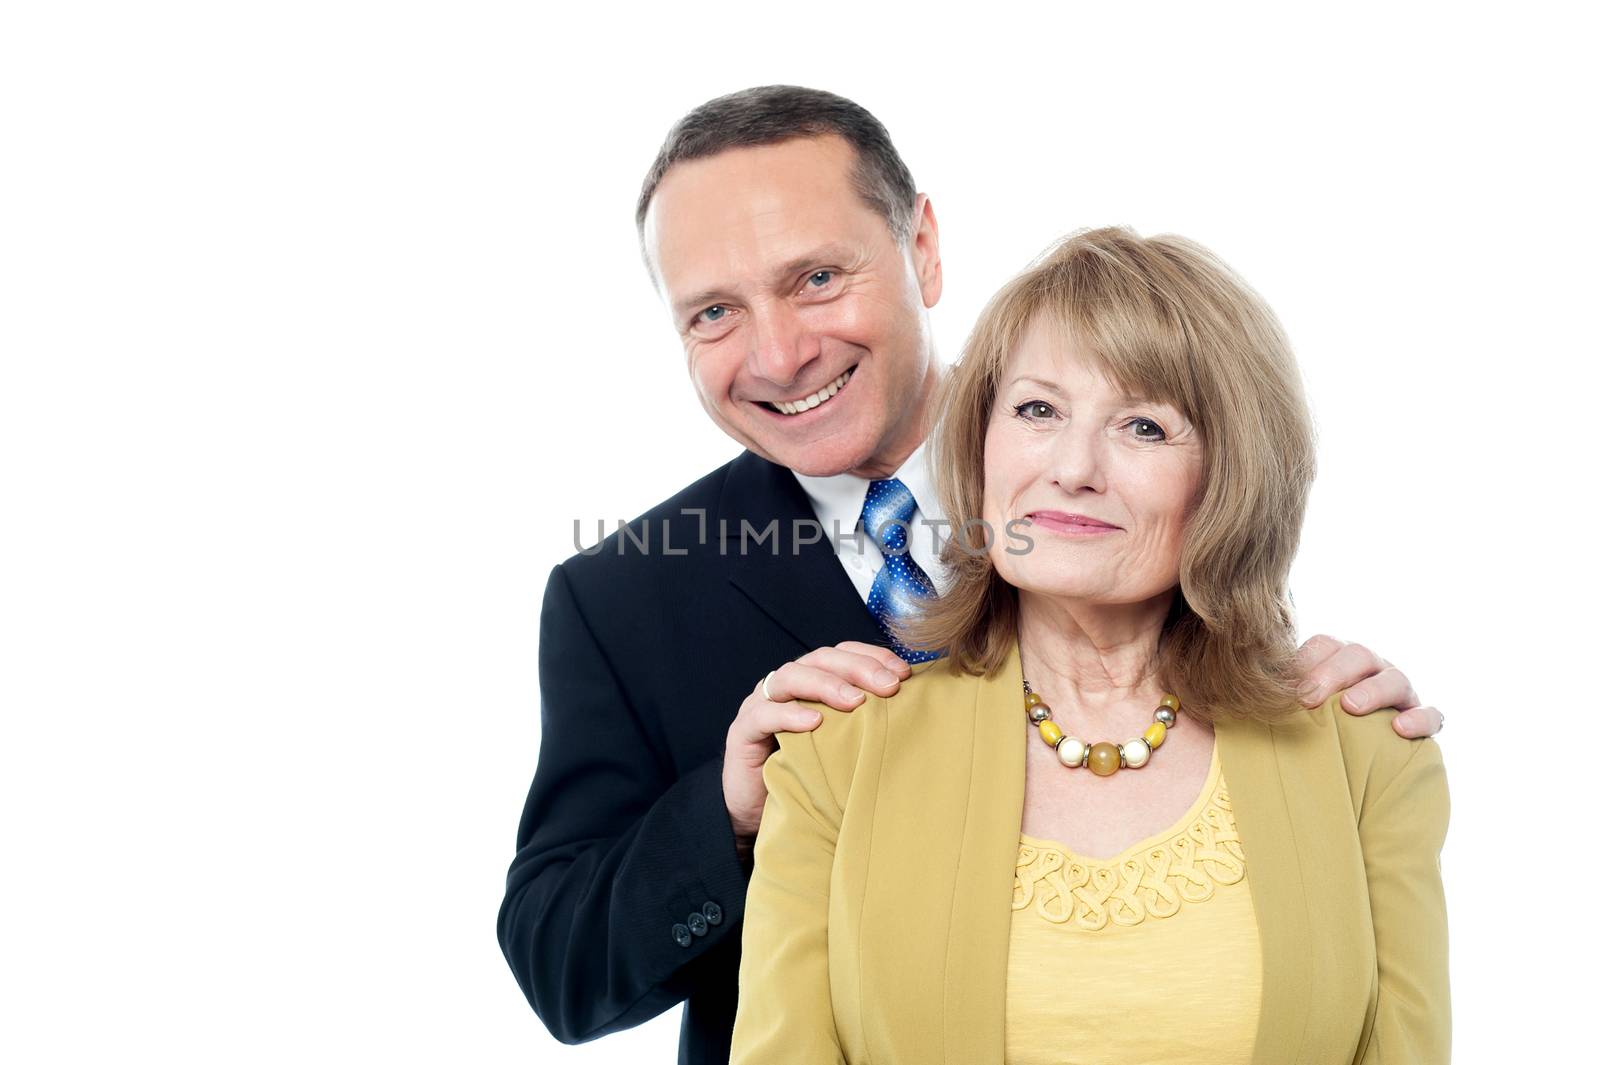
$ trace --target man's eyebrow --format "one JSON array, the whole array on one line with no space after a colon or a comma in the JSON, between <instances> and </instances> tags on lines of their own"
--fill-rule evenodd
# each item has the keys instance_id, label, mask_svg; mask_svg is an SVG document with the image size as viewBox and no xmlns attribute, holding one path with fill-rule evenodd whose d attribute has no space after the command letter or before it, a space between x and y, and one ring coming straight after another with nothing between
<instances>
[{"instance_id":1,"label":"man's eyebrow","mask_svg":"<svg viewBox=\"0 0 1600 1065\"><path fill-rule=\"evenodd\" d=\"M858 252L842 244L833 243L821 246L789 260L775 270L772 280L779 284L795 275L828 265L844 265L859 257Z\"/></svg>"},{"instance_id":2,"label":"man's eyebrow","mask_svg":"<svg viewBox=\"0 0 1600 1065\"><path fill-rule=\"evenodd\" d=\"M771 275L770 284L781 285L796 275L817 268L834 264L844 265L859 258L859 253L845 245L835 243L820 246L788 260L776 268ZM675 315L681 317L691 311L727 299L730 289L721 287L703 289L673 304Z\"/></svg>"},{"instance_id":3,"label":"man's eyebrow","mask_svg":"<svg viewBox=\"0 0 1600 1065\"><path fill-rule=\"evenodd\" d=\"M711 305L717 300L725 298L721 289L706 289L680 301L675 302L673 306L675 317L681 318L691 310L696 310L705 305Z\"/></svg>"}]
</instances>

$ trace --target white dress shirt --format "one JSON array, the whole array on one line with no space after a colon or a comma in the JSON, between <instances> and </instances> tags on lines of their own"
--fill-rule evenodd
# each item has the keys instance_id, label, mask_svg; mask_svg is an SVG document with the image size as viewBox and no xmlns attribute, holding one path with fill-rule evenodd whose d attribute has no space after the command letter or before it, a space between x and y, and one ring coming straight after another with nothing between
<instances>
[{"instance_id":1,"label":"white dress shirt","mask_svg":"<svg viewBox=\"0 0 1600 1065\"><path fill-rule=\"evenodd\" d=\"M794 474L806 493L837 558L865 603L884 560L882 551L860 526L860 519L870 480L846 473L823 477ZM919 445L891 477L902 481L916 501L917 508L908 524L908 553L928 576L941 595L949 587L949 576L937 558L937 548L949 539L952 531L946 526L936 524L945 520L927 463L926 443Z\"/></svg>"}]
</instances>

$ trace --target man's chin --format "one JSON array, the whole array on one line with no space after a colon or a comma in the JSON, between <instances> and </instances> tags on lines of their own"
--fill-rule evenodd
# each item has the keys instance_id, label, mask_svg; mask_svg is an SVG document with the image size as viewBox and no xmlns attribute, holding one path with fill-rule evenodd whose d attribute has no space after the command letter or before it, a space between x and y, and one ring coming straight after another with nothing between
<instances>
[{"instance_id":1,"label":"man's chin","mask_svg":"<svg viewBox=\"0 0 1600 1065\"><path fill-rule=\"evenodd\" d=\"M871 446L863 444L839 440L814 442L746 440L746 446L770 461L806 476L825 477L848 472L867 464L871 457Z\"/></svg>"}]
</instances>

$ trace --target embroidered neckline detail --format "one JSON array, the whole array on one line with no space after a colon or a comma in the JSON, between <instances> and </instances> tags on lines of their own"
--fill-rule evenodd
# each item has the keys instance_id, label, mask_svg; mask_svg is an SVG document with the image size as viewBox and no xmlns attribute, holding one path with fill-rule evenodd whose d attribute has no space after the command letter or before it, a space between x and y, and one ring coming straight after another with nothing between
<instances>
[{"instance_id":1,"label":"embroidered neckline detail","mask_svg":"<svg viewBox=\"0 0 1600 1065\"><path fill-rule=\"evenodd\" d=\"M1110 925L1137 925L1148 917L1165 918L1177 914L1185 902L1202 902L1214 896L1218 887L1239 883L1245 876L1244 856L1227 789L1215 751L1208 789L1174 827L1115 856L1099 859L1081 857L1054 842L1021 835L1012 900L1012 911L1032 909L1047 921L1096 932Z\"/></svg>"}]
</instances>

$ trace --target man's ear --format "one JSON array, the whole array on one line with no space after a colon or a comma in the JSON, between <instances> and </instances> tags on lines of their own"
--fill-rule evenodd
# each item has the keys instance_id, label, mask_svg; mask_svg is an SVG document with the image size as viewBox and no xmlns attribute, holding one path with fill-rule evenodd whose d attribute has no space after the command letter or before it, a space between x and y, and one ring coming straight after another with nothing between
<instances>
[{"instance_id":1,"label":"man's ear","mask_svg":"<svg viewBox=\"0 0 1600 1065\"><path fill-rule=\"evenodd\" d=\"M917 277L924 307L933 308L942 294L942 264L939 245L937 220L929 198L926 194L918 193L913 208L913 226L910 249L912 265Z\"/></svg>"}]
</instances>

